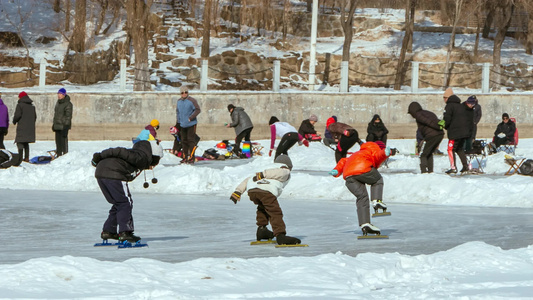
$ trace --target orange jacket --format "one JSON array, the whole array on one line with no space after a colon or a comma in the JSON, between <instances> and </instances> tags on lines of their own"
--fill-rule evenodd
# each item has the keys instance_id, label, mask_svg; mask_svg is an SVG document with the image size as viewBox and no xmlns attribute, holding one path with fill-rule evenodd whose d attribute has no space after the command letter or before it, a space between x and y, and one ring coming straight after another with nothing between
<instances>
[{"instance_id":1,"label":"orange jacket","mask_svg":"<svg viewBox=\"0 0 533 300\"><path fill-rule=\"evenodd\" d=\"M338 171L337 178L342 174L344 179L350 176L363 174L369 172L372 167L377 169L388 157L385 153L385 150L380 149L376 143L372 142L367 142L361 145L360 150L354 153L347 158L342 158L338 163L334 169Z\"/></svg>"}]
</instances>

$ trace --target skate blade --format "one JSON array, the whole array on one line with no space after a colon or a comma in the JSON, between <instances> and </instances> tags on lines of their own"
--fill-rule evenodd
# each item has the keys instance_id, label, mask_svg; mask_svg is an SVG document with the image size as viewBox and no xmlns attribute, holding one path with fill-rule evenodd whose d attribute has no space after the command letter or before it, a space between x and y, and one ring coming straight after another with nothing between
<instances>
[{"instance_id":1,"label":"skate blade","mask_svg":"<svg viewBox=\"0 0 533 300\"><path fill-rule=\"evenodd\" d=\"M390 237L387 235L364 235L360 236L357 236L358 241L360 239L387 239Z\"/></svg>"},{"instance_id":2,"label":"skate blade","mask_svg":"<svg viewBox=\"0 0 533 300\"><path fill-rule=\"evenodd\" d=\"M296 247L309 247L309 245L307 244L292 244L288 245L276 245L275 248L279 248Z\"/></svg>"},{"instance_id":3,"label":"skate blade","mask_svg":"<svg viewBox=\"0 0 533 300\"><path fill-rule=\"evenodd\" d=\"M135 243L127 242L127 241L119 244L118 247L119 249L130 248L134 248L147 247L148 245L149 244L143 243L140 242L142 241L139 241Z\"/></svg>"},{"instance_id":4,"label":"skate blade","mask_svg":"<svg viewBox=\"0 0 533 300\"><path fill-rule=\"evenodd\" d=\"M94 247L103 247L118 246L122 244L120 242L116 242L112 243L108 242L108 240L103 240L102 243L96 243L95 242Z\"/></svg>"},{"instance_id":5,"label":"skate blade","mask_svg":"<svg viewBox=\"0 0 533 300\"><path fill-rule=\"evenodd\" d=\"M376 213L372 214L372 217L378 217L385 216L389 216L392 214L389 212L384 212L382 213Z\"/></svg>"},{"instance_id":6,"label":"skate blade","mask_svg":"<svg viewBox=\"0 0 533 300\"><path fill-rule=\"evenodd\" d=\"M270 244L274 244L277 242L274 240L268 240L266 241L253 241L249 244L252 245L257 245Z\"/></svg>"}]
</instances>

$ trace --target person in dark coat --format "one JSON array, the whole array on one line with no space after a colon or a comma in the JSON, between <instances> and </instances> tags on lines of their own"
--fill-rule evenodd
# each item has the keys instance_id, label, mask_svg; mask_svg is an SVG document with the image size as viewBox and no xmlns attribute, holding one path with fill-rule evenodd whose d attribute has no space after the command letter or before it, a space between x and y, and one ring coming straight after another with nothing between
<instances>
[{"instance_id":1,"label":"person in dark coat","mask_svg":"<svg viewBox=\"0 0 533 300\"><path fill-rule=\"evenodd\" d=\"M341 159L346 157L349 149L357 143L362 144L362 142L359 137L357 130L350 126L344 123L336 122L331 118L327 120L327 128L334 136L338 141L337 146L335 152L335 157L337 164Z\"/></svg>"},{"instance_id":2,"label":"person in dark coat","mask_svg":"<svg viewBox=\"0 0 533 300\"><path fill-rule=\"evenodd\" d=\"M477 97L475 95L471 95L466 101L468 103L472 105L474 114L473 121L473 125L471 137L465 142L465 149L466 153L468 153L473 150L472 149L473 142L475 141L477 133L477 125L479 122L482 116L482 110L480 105L479 105Z\"/></svg>"},{"instance_id":3,"label":"person in dark coat","mask_svg":"<svg viewBox=\"0 0 533 300\"><path fill-rule=\"evenodd\" d=\"M4 137L8 134L9 122L9 118L8 109L1 98L1 92L0 95L0 149L5 149L4 141Z\"/></svg>"},{"instance_id":4,"label":"person in dark coat","mask_svg":"<svg viewBox=\"0 0 533 300\"><path fill-rule=\"evenodd\" d=\"M422 109L421 105L417 102L411 102L408 108L408 112L416 121L418 130L417 131L417 140L419 135L422 141L425 141L425 145L420 155L420 165L421 173L432 173L434 169L433 156L434 153L438 148L443 139L444 133L441 126L439 126L439 118L432 112Z\"/></svg>"},{"instance_id":5,"label":"person in dark coat","mask_svg":"<svg viewBox=\"0 0 533 300\"><path fill-rule=\"evenodd\" d=\"M464 151L464 142L471 136L473 125L473 112L472 108L468 107L466 103L462 104L460 98L452 93L445 101L446 103L443 120L444 122L444 127L447 131L448 139L449 139L448 152L452 168L445 173L457 173L455 154L459 156L462 164L462 168L460 172L468 172L468 165L466 155Z\"/></svg>"},{"instance_id":6,"label":"person in dark coat","mask_svg":"<svg viewBox=\"0 0 533 300\"><path fill-rule=\"evenodd\" d=\"M503 113L502 118L502 122L498 124L496 129L494 133L493 141L490 146L491 150L491 153L495 153L497 148L502 145L507 144L514 143L514 136L516 129L516 124L510 120L508 113Z\"/></svg>"},{"instance_id":7,"label":"person in dark coat","mask_svg":"<svg viewBox=\"0 0 533 300\"><path fill-rule=\"evenodd\" d=\"M242 107L236 107L232 104L229 104L227 108L233 121L225 126L229 128L233 127L235 131L236 136L235 141L235 147L233 148L233 152L240 157L242 153L240 146L241 141L243 140L251 144L250 136L253 129L253 124L250 118L247 114ZM252 154L253 150L249 152Z\"/></svg>"},{"instance_id":8,"label":"person in dark coat","mask_svg":"<svg viewBox=\"0 0 533 300\"><path fill-rule=\"evenodd\" d=\"M302 121L298 131L299 134L309 141L316 141L320 142L322 140L320 132L317 132L314 127L314 125L318 122L318 118L316 115L312 114L308 119Z\"/></svg>"},{"instance_id":9,"label":"person in dark coat","mask_svg":"<svg viewBox=\"0 0 533 300\"><path fill-rule=\"evenodd\" d=\"M120 147L107 149L100 152L94 153L91 163L96 167L95 175L98 184L106 200L112 205L108 217L103 226L103 230L100 237L105 240L110 239L117 239L120 241L128 241L134 243L142 239L134 234L134 226L132 214L133 203L127 182L133 181L143 170L151 169L157 165L163 156L163 149L156 140L152 141L140 141L134 144L132 148L128 149Z\"/></svg>"},{"instance_id":10,"label":"person in dark coat","mask_svg":"<svg viewBox=\"0 0 533 300\"><path fill-rule=\"evenodd\" d=\"M19 166L20 164L19 154L10 152L10 151L4 149L0 149L0 169L3 169L8 168L12 166Z\"/></svg>"},{"instance_id":11,"label":"person in dark coat","mask_svg":"<svg viewBox=\"0 0 533 300\"><path fill-rule=\"evenodd\" d=\"M16 142L20 158L24 160L25 162L29 162L29 143L34 143L36 139L35 136L36 112L35 105L34 107L33 102L27 94L27 93L23 91L19 94L19 98L18 102L16 106L15 113L13 119L13 124L17 125L15 141Z\"/></svg>"},{"instance_id":12,"label":"person in dark coat","mask_svg":"<svg viewBox=\"0 0 533 300\"><path fill-rule=\"evenodd\" d=\"M386 146L387 139L387 135L389 132L388 130L382 121L382 120L378 114L375 114L372 119L368 124L366 141L369 142L382 141Z\"/></svg>"},{"instance_id":13,"label":"person in dark coat","mask_svg":"<svg viewBox=\"0 0 533 300\"><path fill-rule=\"evenodd\" d=\"M336 140L333 134L329 130L326 125L324 133L323 143L327 146L330 147L330 145L335 144L339 141L337 140ZM327 120L326 124L329 122L329 124L336 122L337 122L337 116L333 115ZM329 121L330 119L333 120L330 122Z\"/></svg>"},{"instance_id":14,"label":"person in dark coat","mask_svg":"<svg viewBox=\"0 0 533 300\"><path fill-rule=\"evenodd\" d=\"M54 113L52 129L54 131L55 135L56 153L57 157L61 156L68 152L68 133L71 128L71 124L73 111L73 106L70 100L70 96L66 92L64 88L59 89L57 96L58 100L55 106Z\"/></svg>"}]
</instances>

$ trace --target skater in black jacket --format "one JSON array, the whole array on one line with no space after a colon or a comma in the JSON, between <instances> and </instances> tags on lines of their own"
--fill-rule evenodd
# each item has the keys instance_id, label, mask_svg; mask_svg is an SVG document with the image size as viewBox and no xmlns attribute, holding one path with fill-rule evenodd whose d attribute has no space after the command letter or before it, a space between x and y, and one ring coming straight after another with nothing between
<instances>
[{"instance_id":1,"label":"skater in black jacket","mask_svg":"<svg viewBox=\"0 0 533 300\"><path fill-rule=\"evenodd\" d=\"M133 235L134 227L132 213L133 202L128 186L128 182L132 181L144 170L151 169L158 164L163 155L163 150L161 146L155 141L140 141L134 144L132 148L128 149L120 147L107 149L100 152L94 153L91 163L96 167L95 175L99 186L106 199L112 206L109 212L109 215L103 226L103 230L100 237L105 240L110 239L117 239L120 241L128 241L134 243L140 240L140 237Z\"/></svg>"},{"instance_id":2,"label":"skater in black jacket","mask_svg":"<svg viewBox=\"0 0 533 300\"><path fill-rule=\"evenodd\" d=\"M443 128L439 124L440 119L432 112L422 109L421 105L417 102L411 102L408 108L408 112L412 117L416 119L417 127L417 141L420 134L420 141L425 140L426 143L420 155L420 165L421 173L432 173L434 169L433 158L433 154L438 148L444 136Z\"/></svg>"}]
</instances>

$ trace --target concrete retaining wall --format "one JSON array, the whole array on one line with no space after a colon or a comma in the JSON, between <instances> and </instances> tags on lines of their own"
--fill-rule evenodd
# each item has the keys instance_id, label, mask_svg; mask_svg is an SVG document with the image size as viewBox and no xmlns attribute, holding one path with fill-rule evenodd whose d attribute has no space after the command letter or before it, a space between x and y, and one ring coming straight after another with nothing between
<instances>
[{"instance_id":1,"label":"concrete retaining wall","mask_svg":"<svg viewBox=\"0 0 533 300\"><path fill-rule=\"evenodd\" d=\"M234 129L225 128L223 124L231 121L226 106L231 103L244 107L254 123L252 139L265 139L270 137L268 120L273 115L292 124L297 130L302 120L315 113L320 120L314 128L323 133L326 119L333 115L337 115L340 121L353 125L360 133L361 138L366 138L366 126L374 114L379 114L390 131L389 138L415 138L416 124L406 110L411 101L418 101L424 108L442 116L444 107L442 93L426 94L409 94L389 93L377 94L305 93L233 92L212 92L204 93L192 91L190 95L197 99L202 110L199 116L198 134L205 140L235 139ZM173 140L167 129L175 123L175 107L179 95L175 93L142 92L125 94L115 93L69 93L74 106L73 127L69 136L69 140L128 140L135 136L154 118L158 119L162 125L158 136L164 140ZM484 114L478 129L478 138L491 138L503 112L507 112L511 117L515 117L521 138L533 138L533 94L487 94L478 96ZM37 140L54 140L51 126L57 95L53 93L28 93L33 100L37 111ZM10 120L14 113L18 93L3 93L2 98L9 109ZM14 139L15 126L11 126L6 140ZM470 95L458 95L463 101Z\"/></svg>"}]
</instances>

